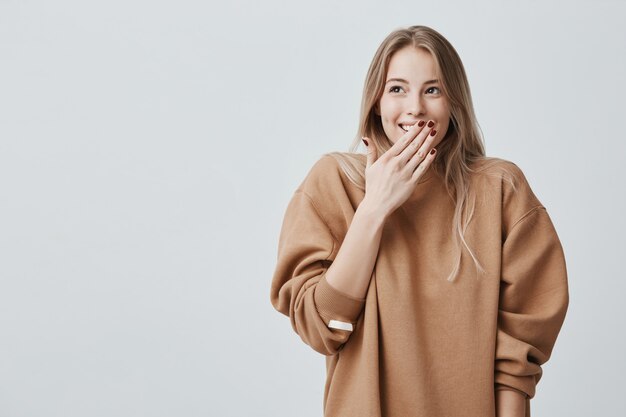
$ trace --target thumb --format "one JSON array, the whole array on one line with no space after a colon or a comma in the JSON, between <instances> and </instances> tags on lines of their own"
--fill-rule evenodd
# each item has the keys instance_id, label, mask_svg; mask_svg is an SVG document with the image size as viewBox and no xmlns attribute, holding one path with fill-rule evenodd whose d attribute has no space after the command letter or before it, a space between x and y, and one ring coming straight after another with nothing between
<instances>
[{"instance_id":1,"label":"thumb","mask_svg":"<svg viewBox=\"0 0 626 417\"><path fill-rule=\"evenodd\" d=\"M366 168L369 168L375 161L377 153L377 151L375 147L371 145L371 141L370 139L366 137L362 137L362 139L366 147L367 151L367 161Z\"/></svg>"}]
</instances>

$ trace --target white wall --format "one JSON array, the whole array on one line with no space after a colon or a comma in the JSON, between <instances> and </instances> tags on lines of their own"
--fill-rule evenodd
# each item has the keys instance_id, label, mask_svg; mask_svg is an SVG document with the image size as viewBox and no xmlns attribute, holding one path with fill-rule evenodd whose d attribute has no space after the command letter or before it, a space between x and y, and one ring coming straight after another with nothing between
<instances>
[{"instance_id":1,"label":"white wall","mask_svg":"<svg viewBox=\"0 0 626 417\"><path fill-rule=\"evenodd\" d=\"M457 49L466 67L488 154L517 162L552 217L567 255L571 298L568 316L532 403L534 416L617 416L622 408L622 376L626 373L623 298L626 286L619 260L624 260L624 196L626 61L625 1L528 1L518 4L498 2L426 2L318 1L305 4L277 0L236 2L111 0L106 2L3 0L0 4L0 417L169 416L322 416L324 357L307 347L292 330L287 318L271 308L269 292L282 216L293 191L321 153L347 149L355 133L364 76L377 46L391 30L420 23L438 29Z\"/></svg>"}]
</instances>

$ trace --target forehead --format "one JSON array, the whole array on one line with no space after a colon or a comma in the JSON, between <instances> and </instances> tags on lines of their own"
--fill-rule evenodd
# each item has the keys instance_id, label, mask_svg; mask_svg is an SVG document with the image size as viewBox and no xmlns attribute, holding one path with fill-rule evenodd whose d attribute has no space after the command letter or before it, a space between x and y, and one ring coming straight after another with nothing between
<instances>
[{"instance_id":1,"label":"forehead","mask_svg":"<svg viewBox=\"0 0 626 417\"><path fill-rule=\"evenodd\" d=\"M389 63L386 79L393 78L402 78L412 82L420 82L427 79L429 80L437 77L437 70L435 61L429 52L422 49L409 46L396 51L392 56Z\"/></svg>"}]
</instances>

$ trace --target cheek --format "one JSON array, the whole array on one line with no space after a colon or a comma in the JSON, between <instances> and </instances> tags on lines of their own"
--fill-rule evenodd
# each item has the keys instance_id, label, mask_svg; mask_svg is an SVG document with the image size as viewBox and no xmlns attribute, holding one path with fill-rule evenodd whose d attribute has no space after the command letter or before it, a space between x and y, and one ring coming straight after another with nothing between
<instances>
[{"instance_id":1,"label":"cheek","mask_svg":"<svg viewBox=\"0 0 626 417\"><path fill-rule=\"evenodd\" d=\"M448 131L450 127L450 121L448 117L444 123L445 123L444 131Z\"/></svg>"},{"instance_id":2,"label":"cheek","mask_svg":"<svg viewBox=\"0 0 626 417\"><path fill-rule=\"evenodd\" d=\"M443 110L442 108L438 115L438 119L442 125L440 128L445 129L449 128L450 124L451 113L444 108Z\"/></svg>"},{"instance_id":3,"label":"cheek","mask_svg":"<svg viewBox=\"0 0 626 417\"><path fill-rule=\"evenodd\" d=\"M383 116L389 119L393 120L397 115L399 111L401 111L400 107L400 103L396 100L391 99L388 97L383 96L380 101L380 110Z\"/></svg>"}]
</instances>

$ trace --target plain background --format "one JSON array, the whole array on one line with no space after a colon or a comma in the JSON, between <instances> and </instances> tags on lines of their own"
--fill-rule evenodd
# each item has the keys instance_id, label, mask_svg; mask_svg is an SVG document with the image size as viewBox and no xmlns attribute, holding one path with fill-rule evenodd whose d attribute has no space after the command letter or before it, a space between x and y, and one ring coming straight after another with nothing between
<instances>
[{"instance_id":1,"label":"plain background","mask_svg":"<svg viewBox=\"0 0 626 417\"><path fill-rule=\"evenodd\" d=\"M280 227L287 202L314 162L326 151L346 151L354 136L365 74L378 44L394 29L421 23L439 31L455 46L465 65L488 154L517 162L554 221L566 253L570 286L570 309L531 406L534 416L617 416L623 414L623 376L626 372L624 326L624 195L626 64L626 4L622 1L556 2L453 2L289 1L235 2L114 0L109 2L0 0L0 417L169 416L321 416L325 374L324 357L305 345L293 331L287 318L271 307L269 293Z\"/></svg>"}]
</instances>

